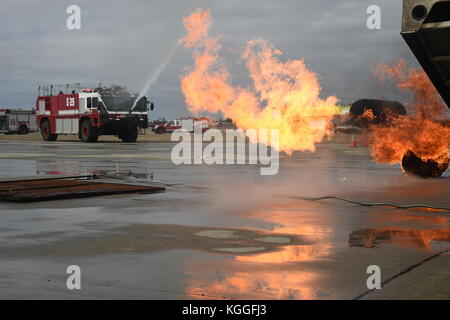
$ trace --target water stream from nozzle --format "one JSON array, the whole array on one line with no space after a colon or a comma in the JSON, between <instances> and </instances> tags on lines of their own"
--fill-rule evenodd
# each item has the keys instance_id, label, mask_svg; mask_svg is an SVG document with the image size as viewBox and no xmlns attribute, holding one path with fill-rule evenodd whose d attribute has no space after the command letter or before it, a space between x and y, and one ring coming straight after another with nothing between
<instances>
[{"instance_id":1,"label":"water stream from nozzle","mask_svg":"<svg viewBox=\"0 0 450 320\"><path fill-rule=\"evenodd\" d=\"M173 59L178 50L179 46L177 42L170 50L161 63L151 74L150 76L141 90L130 111L132 111L135 107L137 103L150 89L156 81L165 70L169 64Z\"/></svg>"}]
</instances>

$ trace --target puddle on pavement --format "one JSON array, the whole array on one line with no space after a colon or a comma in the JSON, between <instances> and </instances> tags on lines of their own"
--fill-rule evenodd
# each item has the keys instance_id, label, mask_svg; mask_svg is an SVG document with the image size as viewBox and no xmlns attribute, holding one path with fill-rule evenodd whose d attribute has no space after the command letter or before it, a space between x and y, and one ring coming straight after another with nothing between
<instances>
[{"instance_id":1,"label":"puddle on pavement","mask_svg":"<svg viewBox=\"0 0 450 320\"><path fill-rule=\"evenodd\" d=\"M111 178L128 179L132 179L140 181L151 182L154 180L154 173L148 169L137 166L135 168L128 163L114 162L108 165L103 162L99 163L95 161L65 160L36 160L36 174L40 175L64 175L87 174L93 174ZM110 169L105 169L105 167L110 167Z\"/></svg>"}]
</instances>

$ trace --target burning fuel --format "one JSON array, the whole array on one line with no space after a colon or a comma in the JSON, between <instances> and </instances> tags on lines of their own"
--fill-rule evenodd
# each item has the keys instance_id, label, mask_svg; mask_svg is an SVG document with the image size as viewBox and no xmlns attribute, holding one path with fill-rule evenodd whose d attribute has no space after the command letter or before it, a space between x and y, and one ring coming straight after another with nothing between
<instances>
[{"instance_id":1,"label":"burning fuel","mask_svg":"<svg viewBox=\"0 0 450 320\"><path fill-rule=\"evenodd\" d=\"M220 38L208 35L212 22L210 11L200 9L183 20L188 35L180 40L184 47L193 50L194 65L181 78L181 84L186 103L193 114L206 111L215 113L220 111L227 118L231 118L237 127L244 130L253 129L279 130L279 150L289 154L295 151L315 151L317 143L332 135L329 124L332 118L338 111L336 104L339 100L333 96L323 99L319 97L321 90L317 75L306 67L305 62L301 59L282 62L280 58L282 52L263 40L250 40L240 55L247 67L251 85L247 87L232 85L232 77L219 54L221 47ZM271 141L258 141L269 145Z\"/></svg>"},{"instance_id":2,"label":"burning fuel","mask_svg":"<svg viewBox=\"0 0 450 320\"><path fill-rule=\"evenodd\" d=\"M369 145L371 154L375 161L390 164L401 163L403 169L406 173L424 177L431 177L440 176L448 168L449 158L448 151L450 140L450 128L440 121L444 119L446 108L439 95L423 70L407 69L404 60L398 60L394 66L384 65L378 66L375 70L375 74L383 81L390 78L396 81L398 90L411 92L413 97L408 106L412 116L397 115L390 120L390 126L374 125Z\"/></svg>"},{"instance_id":3,"label":"burning fuel","mask_svg":"<svg viewBox=\"0 0 450 320\"><path fill-rule=\"evenodd\" d=\"M281 61L282 52L262 39L248 41L241 53L240 58L244 61L252 85L244 87L233 84L232 79L225 62L220 56L221 45L220 38L208 35L213 21L209 10L198 10L183 20L187 33L180 41L184 47L193 51L194 64L181 78L182 91L190 111L195 114L203 112L222 113L224 117L231 119L237 127L244 130L253 129L279 130L279 143L278 150L290 154L295 151L316 151L316 145L332 134L330 122L338 112L336 97L331 96L324 99L320 98L321 89L317 74L308 69L303 59ZM370 149L373 159L379 163L402 164L404 172L424 177L441 175L447 169L449 160L448 151L450 136L450 128L438 120L444 119L446 108L437 92L423 70L407 69L404 60L399 60L394 66L382 65L376 68L375 73L383 81L389 78L397 81L398 90L412 92L413 98L409 104L410 116L400 113L389 115L389 122L371 125ZM363 113L367 117L374 117L372 113ZM271 141L258 141L269 145Z\"/></svg>"}]
</instances>

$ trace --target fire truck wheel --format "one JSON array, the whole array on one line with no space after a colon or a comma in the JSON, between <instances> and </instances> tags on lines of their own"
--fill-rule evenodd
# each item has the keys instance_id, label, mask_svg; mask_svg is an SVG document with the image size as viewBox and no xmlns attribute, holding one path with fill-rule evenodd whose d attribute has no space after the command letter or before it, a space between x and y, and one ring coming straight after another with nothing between
<instances>
[{"instance_id":1,"label":"fire truck wheel","mask_svg":"<svg viewBox=\"0 0 450 320\"><path fill-rule=\"evenodd\" d=\"M136 128L130 128L130 130L125 134L123 134L119 137L121 138L123 142L128 143L132 143L136 142L136 141L138 137L138 127L134 127Z\"/></svg>"},{"instance_id":2,"label":"fire truck wheel","mask_svg":"<svg viewBox=\"0 0 450 320\"><path fill-rule=\"evenodd\" d=\"M52 134L51 131L50 122L47 120L43 122L41 126L41 134L44 141L56 141L58 136L57 134Z\"/></svg>"},{"instance_id":3,"label":"fire truck wheel","mask_svg":"<svg viewBox=\"0 0 450 320\"><path fill-rule=\"evenodd\" d=\"M28 133L28 129L26 125L21 125L19 128L19 134L26 134Z\"/></svg>"},{"instance_id":4,"label":"fire truck wheel","mask_svg":"<svg viewBox=\"0 0 450 320\"><path fill-rule=\"evenodd\" d=\"M89 120L84 120L81 125L80 128L80 132L81 140L84 142L97 142L98 140L98 133L97 128L93 127L90 122Z\"/></svg>"}]
</instances>

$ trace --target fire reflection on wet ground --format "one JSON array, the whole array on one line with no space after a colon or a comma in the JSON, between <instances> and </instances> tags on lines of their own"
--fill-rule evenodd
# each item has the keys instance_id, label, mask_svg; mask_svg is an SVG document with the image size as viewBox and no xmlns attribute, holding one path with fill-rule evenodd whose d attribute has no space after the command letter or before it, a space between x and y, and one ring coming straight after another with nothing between
<instances>
[{"instance_id":1,"label":"fire reflection on wet ground","mask_svg":"<svg viewBox=\"0 0 450 320\"><path fill-rule=\"evenodd\" d=\"M426 252L450 247L450 228L432 229L441 226L449 226L449 219L445 217L422 215L418 212L398 211L390 209L373 210L375 219L384 219L380 216L390 215L383 220L394 225L399 224L427 224L431 229L417 229L393 227L387 227L376 229L360 229L349 233L347 241L336 241L337 230L326 223L319 225L312 216L322 214L294 211L292 205L289 210L275 210L267 212L249 212L248 215L254 218L264 218L275 225L271 231L280 234L296 234L312 242L311 244L284 246L273 252L263 252L244 256L232 255L227 259L220 259L220 261L198 261L185 264L190 278L186 292L190 297L197 298L211 294L218 298L275 299L325 299L336 298L335 292L322 285L330 281L327 272L332 273L333 265L338 271L344 265L351 265L352 256L347 260L338 256L339 252L348 250L348 248L359 248L377 250L383 246L389 252L397 247ZM208 277L201 271L215 269L214 275ZM286 209L290 206L285 204ZM321 218L316 219L320 222Z\"/></svg>"},{"instance_id":2,"label":"fire reflection on wet ground","mask_svg":"<svg viewBox=\"0 0 450 320\"><path fill-rule=\"evenodd\" d=\"M431 250L434 242L448 242L450 247L450 228L444 229L416 230L412 230L397 228L390 228L385 229L366 229L353 232L349 237L349 244L352 246L358 246L368 248L380 247L384 243L389 243L410 248L415 248Z\"/></svg>"},{"instance_id":3,"label":"fire reflection on wet ground","mask_svg":"<svg viewBox=\"0 0 450 320\"><path fill-rule=\"evenodd\" d=\"M310 263L325 259L329 256L332 245L327 238L331 229L324 227L318 227L304 224L303 219L299 219L298 213L288 212L281 210L273 210L268 216L266 212L249 212L248 215L255 218L262 215L275 226L271 231L278 234L295 234L310 241L311 243L298 245L284 246L275 251L242 256L230 256L227 260L222 260L219 264L226 264L225 269L215 265L217 272L215 276L210 278L201 277L193 270L202 270L203 261L190 264L187 272L192 275L192 281L186 290L188 295L198 298L198 292L207 292L227 298L240 298L244 296L249 299L314 299L317 295L314 285L321 275L304 265ZM328 294L318 292L324 296Z\"/></svg>"}]
</instances>

